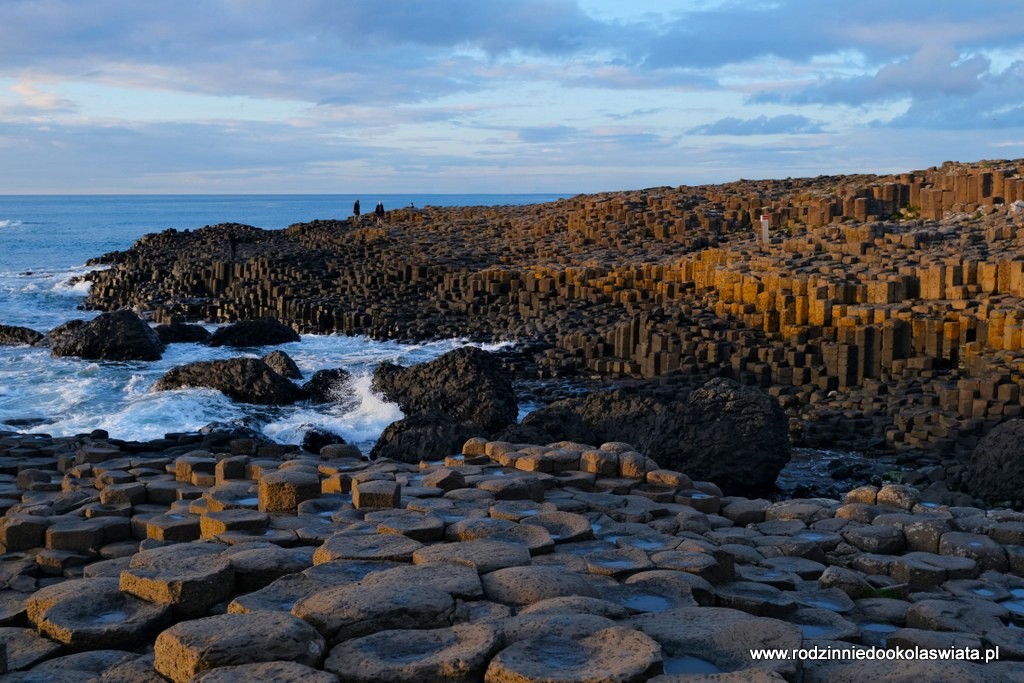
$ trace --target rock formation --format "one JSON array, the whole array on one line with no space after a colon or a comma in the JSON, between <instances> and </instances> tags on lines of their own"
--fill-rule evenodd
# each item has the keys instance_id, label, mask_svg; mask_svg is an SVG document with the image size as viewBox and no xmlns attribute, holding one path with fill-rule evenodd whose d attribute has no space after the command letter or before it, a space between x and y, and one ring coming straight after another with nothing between
<instances>
[{"instance_id":1,"label":"rock formation","mask_svg":"<svg viewBox=\"0 0 1024 683\"><path fill-rule=\"evenodd\" d=\"M44 335L32 329L23 327L4 325L0 325L0 345L32 345L37 343L43 339Z\"/></svg>"},{"instance_id":2,"label":"rock formation","mask_svg":"<svg viewBox=\"0 0 1024 683\"><path fill-rule=\"evenodd\" d=\"M206 343L211 346L251 347L271 345L300 341L300 337L290 328L275 320L269 319L256 319L254 320L243 320L218 329L207 339Z\"/></svg>"},{"instance_id":3,"label":"rock formation","mask_svg":"<svg viewBox=\"0 0 1024 683\"><path fill-rule=\"evenodd\" d=\"M73 320L50 331L44 343L48 344L54 357L73 356L94 360L157 360L161 358L164 346L152 328L131 311L120 310L114 312L104 313L89 321Z\"/></svg>"},{"instance_id":4,"label":"rock formation","mask_svg":"<svg viewBox=\"0 0 1024 683\"><path fill-rule=\"evenodd\" d=\"M476 347L468 346L447 353L432 361L407 368L384 362L375 369L372 388L394 402L407 414L425 410L434 410L448 415L456 420L476 423L486 432L493 433L516 421L518 411L515 395L509 376L491 354Z\"/></svg>"},{"instance_id":5,"label":"rock formation","mask_svg":"<svg viewBox=\"0 0 1024 683\"><path fill-rule=\"evenodd\" d=\"M168 372L154 384L153 391L160 391L190 387L207 387L220 391L234 400L249 403L279 405L288 405L306 397L301 388L281 376L260 359L248 358L232 358L234 359L196 362L174 368Z\"/></svg>"}]
</instances>

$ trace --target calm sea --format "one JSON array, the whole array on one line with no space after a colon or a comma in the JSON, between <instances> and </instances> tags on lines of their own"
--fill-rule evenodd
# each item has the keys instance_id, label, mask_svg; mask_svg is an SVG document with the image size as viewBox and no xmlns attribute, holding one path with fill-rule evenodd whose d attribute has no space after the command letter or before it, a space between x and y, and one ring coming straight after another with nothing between
<instances>
[{"instance_id":1,"label":"calm sea","mask_svg":"<svg viewBox=\"0 0 1024 683\"><path fill-rule=\"evenodd\" d=\"M191 344L170 345L161 361L124 363L86 361L72 358L52 359L46 349L0 346L0 431L7 420L33 420L30 427L19 426L17 430L69 435L104 427L116 438L148 440L172 431L195 430L213 421L236 421L258 429L279 442L295 443L311 426L333 430L367 450L387 424L402 417L396 406L383 402L369 390L369 376L377 362L388 360L406 364L428 360L464 343L458 340L412 345L344 337L306 335L301 342L281 346L307 375L321 368L344 367L357 375L350 389L351 400L326 407L298 406L272 408L235 404L213 390L193 390L153 393L150 386L165 372L178 364L237 355L234 351ZM349 217L354 200L359 198L366 213L380 200L386 207L530 204L551 201L567 195L435 195L397 194L372 197L347 195L0 196L0 324L24 326L43 332L72 318L91 318L96 314L77 309L88 290L87 282L71 287L67 280L89 270L83 266L90 257L128 248L141 235L170 228L193 229L217 223L238 222L268 229L280 229L302 221ZM261 355L271 349L253 349L251 355Z\"/></svg>"}]
</instances>

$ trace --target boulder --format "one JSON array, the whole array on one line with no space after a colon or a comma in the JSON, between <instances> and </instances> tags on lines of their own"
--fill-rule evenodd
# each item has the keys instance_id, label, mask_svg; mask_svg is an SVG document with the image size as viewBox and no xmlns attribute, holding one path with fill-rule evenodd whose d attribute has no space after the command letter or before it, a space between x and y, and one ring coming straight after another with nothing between
<instances>
[{"instance_id":1,"label":"boulder","mask_svg":"<svg viewBox=\"0 0 1024 683\"><path fill-rule=\"evenodd\" d=\"M310 402L317 403L325 403L338 402L344 398L343 389L344 385L351 377L350 373L341 368L318 370L302 388L308 394Z\"/></svg>"},{"instance_id":2,"label":"boulder","mask_svg":"<svg viewBox=\"0 0 1024 683\"><path fill-rule=\"evenodd\" d=\"M695 479L713 481L727 493L743 495L772 489L780 471L790 461L791 453L787 418L776 400L759 389L741 385L731 380L716 377L693 391L685 401L677 403L664 414L652 437L647 455L664 467L685 472Z\"/></svg>"},{"instance_id":3,"label":"boulder","mask_svg":"<svg viewBox=\"0 0 1024 683\"><path fill-rule=\"evenodd\" d=\"M313 427L303 434L302 449L309 452L318 454L324 446L331 445L345 445L347 442L342 436L320 428Z\"/></svg>"},{"instance_id":4,"label":"boulder","mask_svg":"<svg viewBox=\"0 0 1024 683\"><path fill-rule=\"evenodd\" d=\"M476 423L467 421L460 421L436 410L424 410L390 424L382 433L370 453L372 459L387 458L410 463L417 463L423 460L441 459L460 452L463 444L470 438L483 436L487 433Z\"/></svg>"},{"instance_id":5,"label":"boulder","mask_svg":"<svg viewBox=\"0 0 1024 683\"><path fill-rule=\"evenodd\" d=\"M400 406L405 414L431 409L447 414L459 421L472 421L491 434L516 421L518 414L517 403L509 376L495 356L478 348L468 346L447 353L432 361L407 368L389 363L381 363L374 372L372 388Z\"/></svg>"},{"instance_id":6,"label":"boulder","mask_svg":"<svg viewBox=\"0 0 1024 683\"><path fill-rule=\"evenodd\" d=\"M744 386L725 378L715 378L681 398L671 399L619 389L592 393L585 398L559 401L524 418L522 427L546 435L552 440L583 436L590 442L626 442L665 468L684 472L695 479L713 481L729 494L748 495L773 490L776 477L791 457L787 418L775 400L757 388ZM568 414L567 409L579 416L581 423Z\"/></svg>"},{"instance_id":7,"label":"boulder","mask_svg":"<svg viewBox=\"0 0 1024 683\"><path fill-rule=\"evenodd\" d=\"M43 339L43 335L36 331L28 328L22 327L4 325L0 325L0 346L9 345L32 345L37 343Z\"/></svg>"},{"instance_id":8,"label":"boulder","mask_svg":"<svg viewBox=\"0 0 1024 683\"><path fill-rule=\"evenodd\" d=\"M220 391L236 401L258 404L285 405L293 403L303 398L305 394L297 385L282 377L261 360L253 358L232 358L234 359L196 362L174 368L159 379L153 387L154 391L159 391L190 387L209 387Z\"/></svg>"},{"instance_id":9,"label":"boulder","mask_svg":"<svg viewBox=\"0 0 1024 683\"><path fill-rule=\"evenodd\" d=\"M210 333L203 327L199 325L180 323L158 325L154 329L163 344L167 345L174 343L204 343L209 339Z\"/></svg>"},{"instance_id":10,"label":"boulder","mask_svg":"<svg viewBox=\"0 0 1024 683\"><path fill-rule=\"evenodd\" d=\"M207 343L211 346L252 347L274 345L300 341L299 335L291 328L275 320L267 318L253 320L241 321L216 330L210 337Z\"/></svg>"},{"instance_id":11,"label":"boulder","mask_svg":"<svg viewBox=\"0 0 1024 683\"><path fill-rule=\"evenodd\" d=\"M511 426L495 437L497 440L508 441L514 443L548 443L566 440L581 443L593 443L598 440L593 431L584 421L583 417L569 405L563 402L557 402L532 412L523 419L521 424Z\"/></svg>"},{"instance_id":12,"label":"boulder","mask_svg":"<svg viewBox=\"0 0 1024 683\"><path fill-rule=\"evenodd\" d=\"M302 373L292 358L286 353L280 350L276 350L265 355L262 359L269 367L286 379L302 379Z\"/></svg>"},{"instance_id":13,"label":"boulder","mask_svg":"<svg viewBox=\"0 0 1024 683\"><path fill-rule=\"evenodd\" d=\"M121 310L102 314L91 321L70 321L50 331L46 340L54 357L74 356L94 360L157 360L161 358L164 346L155 331L131 311Z\"/></svg>"},{"instance_id":14,"label":"boulder","mask_svg":"<svg viewBox=\"0 0 1024 683\"><path fill-rule=\"evenodd\" d=\"M997 425L975 447L965 479L966 487L970 494L983 499L991 504L1007 502L1018 506L1024 496L1024 423L1024 419L1012 419Z\"/></svg>"}]
</instances>

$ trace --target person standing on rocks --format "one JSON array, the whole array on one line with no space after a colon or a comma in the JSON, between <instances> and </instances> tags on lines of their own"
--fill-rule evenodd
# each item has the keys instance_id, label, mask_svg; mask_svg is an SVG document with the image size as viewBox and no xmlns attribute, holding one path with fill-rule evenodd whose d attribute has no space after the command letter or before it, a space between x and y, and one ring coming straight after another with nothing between
<instances>
[{"instance_id":1,"label":"person standing on rocks","mask_svg":"<svg viewBox=\"0 0 1024 683\"><path fill-rule=\"evenodd\" d=\"M227 236L228 243L229 259L234 260L236 256L237 238L233 232L229 232Z\"/></svg>"},{"instance_id":2,"label":"person standing on rocks","mask_svg":"<svg viewBox=\"0 0 1024 683\"><path fill-rule=\"evenodd\" d=\"M353 210L354 222L359 222L361 210L360 207L360 203L359 199L356 199L353 206Z\"/></svg>"},{"instance_id":3,"label":"person standing on rocks","mask_svg":"<svg viewBox=\"0 0 1024 683\"><path fill-rule=\"evenodd\" d=\"M385 212L382 201L379 201L375 209L376 221L377 225L382 225L384 221Z\"/></svg>"}]
</instances>

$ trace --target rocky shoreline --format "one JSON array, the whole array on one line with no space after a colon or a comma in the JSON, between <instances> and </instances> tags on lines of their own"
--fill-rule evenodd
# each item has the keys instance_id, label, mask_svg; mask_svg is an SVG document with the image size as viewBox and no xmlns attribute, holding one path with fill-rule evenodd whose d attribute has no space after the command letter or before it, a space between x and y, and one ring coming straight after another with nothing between
<instances>
[{"instance_id":1,"label":"rocky shoreline","mask_svg":"<svg viewBox=\"0 0 1024 683\"><path fill-rule=\"evenodd\" d=\"M54 356L150 361L181 341L246 349L297 341L296 331L359 333L384 338L516 339L516 348L494 355L469 346L412 368L381 364L372 385L407 416L387 428L367 460L338 435L310 432L302 445L282 445L225 424L145 442L121 441L102 431L66 437L0 432L0 671L0 681L582 681L1024 681L1024 540L1022 426L1019 242L1024 236L1024 162L954 165L893 177L828 177L580 197L535 207L395 210L384 227L325 220L273 232L234 224L146 236L128 251L103 256L87 305L110 312L40 332L0 325L0 344L48 346ZM326 367L307 379L281 350L256 358L238 357L174 367L153 388L210 387L238 401L270 405L344 400L346 370ZM853 486L829 496L776 498L775 482L795 446L853 446L868 457L834 460L835 479L850 482L876 475L871 452L900 469L895 481ZM872 648L945 650L949 661L864 660ZM519 422L516 380L529 382L539 408ZM763 216L775 232L765 245L750 236ZM191 320L237 321L211 336ZM567 395L553 380L585 381L588 391ZM785 650L778 660L758 659L753 649ZM961 660L988 651L999 653L990 664ZM238 256L227 258L227 234L233 235ZM810 659L810 648L838 655Z\"/></svg>"},{"instance_id":2,"label":"rocky shoreline","mask_svg":"<svg viewBox=\"0 0 1024 683\"><path fill-rule=\"evenodd\" d=\"M840 500L800 499L777 502L723 495L718 487L660 467L625 443L536 445L472 439L445 461L417 463L349 458L344 446L325 446L319 454L217 430L142 443L118 441L99 431L70 438L0 433L0 543L4 545L0 622L8 672L0 681L220 682L253 680L298 681L778 681L1024 681L1024 513L921 503L919 491L907 486L859 487ZM797 650L866 651L873 647L998 653L998 662L801 659ZM749 650L768 648L792 652L777 660L756 660Z\"/></svg>"},{"instance_id":3,"label":"rocky shoreline","mask_svg":"<svg viewBox=\"0 0 1024 683\"><path fill-rule=\"evenodd\" d=\"M192 320L227 321L272 317L302 332L365 334L375 338L516 340L524 346L508 360L523 377L645 378L655 385L721 376L768 390L786 409L795 446L860 450L870 447L928 452L937 461L966 456L994 423L1022 415L1020 312L1024 286L1018 260L1024 216L1024 160L956 164L891 176L831 176L589 195L536 206L399 209L380 228L349 220L317 221L274 232L235 224L149 235L127 251L96 260L110 269L95 272L87 306L102 310L139 309L161 324ZM770 225L770 242L756 240L762 219ZM227 235L237 240L237 258L228 258Z\"/></svg>"}]
</instances>

